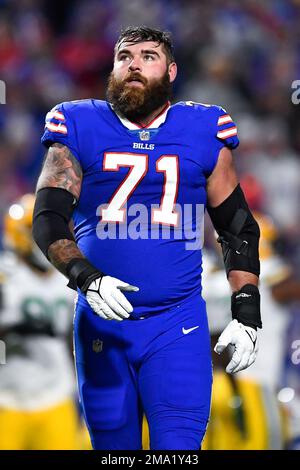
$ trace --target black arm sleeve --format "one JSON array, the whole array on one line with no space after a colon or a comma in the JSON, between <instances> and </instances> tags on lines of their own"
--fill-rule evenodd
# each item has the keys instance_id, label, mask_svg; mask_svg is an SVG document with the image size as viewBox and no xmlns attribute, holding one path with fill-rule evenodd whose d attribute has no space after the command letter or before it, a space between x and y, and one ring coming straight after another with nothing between
<instances>
[{"instance_id":1,"label":"black arm sleeve","mask_svg":"<svg viewBox=\"0 0 300 470\"><path fill-rule=\"evenodd\" d=\"M41 250L48 259L48 250L50 245L56 241L64 239L75 241L75 240L70 230L69 225L76 202L76 198L72 194L66 190L58 188L47 187L40 190L37 193L33 217L33 226L32 231L34 239ZM88 259L75 258L68 263L66 267L66 272L69 279L68 286L73 289L79 288L85 293L90 283L95 279L105 275L89 263Z\"/></svg>"},{"instance_id":2,"label":"black arm sleeve","mask_svg":"<svg viewBox=\"0 0 300 470\"><path fill-rule=\"evenodd\" d=\"M69 227L69 223L71 219L74 208L76 204L76 199L71 193L64 189L58 188L49 187L41 189L37 192L33 216L32 234L35 241L41 250L48 259L48 247L57 240L66 239L75 241Z\"/></svg>"},{"instance_id":3,"label":"black arm sleeve","mask_svg":"<svg viewBox=\"0 0 300 470\"><path fill-rule=\"evenodd\" d=\"M213 224L219 236L218 241L221 243L227 276L231 270L237 270L249 272L259 276L260 268L258 249L260 232L259 227L249 208L240 185L238 185L226 200L215 208L209 207L207 209Z\"/></svg>"}]
</instances>

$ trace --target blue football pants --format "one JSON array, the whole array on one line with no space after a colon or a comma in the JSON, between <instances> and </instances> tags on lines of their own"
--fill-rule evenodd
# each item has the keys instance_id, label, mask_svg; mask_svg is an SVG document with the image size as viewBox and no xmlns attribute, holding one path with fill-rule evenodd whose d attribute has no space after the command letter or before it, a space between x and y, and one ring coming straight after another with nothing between
<instances>
[{"instance_id":1,"label":"blue football pants","mask_svg":"<svg viewBox=\"0 0 300 470\"><path fill-rule=\"evenodd\" d=\"M161 313L141 319L127 320L120 322L103 320L87 306L77 302L75 317L74 332L75 354L79 392L93 447L98 450L137 450L142 448L142 417L145 413L149 427L151 449L168 450L199 450L206 430L210 409L212 374L210 343L206 313L205 303L199 295L188 299Z\"/></svg>"}]
</instances>

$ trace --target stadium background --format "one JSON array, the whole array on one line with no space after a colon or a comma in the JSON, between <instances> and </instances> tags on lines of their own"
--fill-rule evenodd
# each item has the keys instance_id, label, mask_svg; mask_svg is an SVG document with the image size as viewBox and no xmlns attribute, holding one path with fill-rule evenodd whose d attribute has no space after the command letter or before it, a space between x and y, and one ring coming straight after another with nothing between
<instances>
[{"instance_id":1,"label":"stadium background","mask_svg":"<svg viewBox=\"0 0 300 470\"><path fill-rule=\"evenodd\" d=\"M33 192L44 154L40 141L46 112L61 101L93 97L104 98L107 76L111 69L113 48L121 26L145 24L170 30L173 34L179 74L174 91L174 100L185 99L222 105L237 122L241 144L235 152L236 165L240 176L246 180L253 196L254 204L259 204L260 210L272 217L277 229L277 250L292 269L296 278L300 277L300 214L299 207L300 185L300 106L292 103L292 82L300 78L300 0L246 0L242 2L231 0L151 0L109 0L61 1L40 0L0 0L0 79L5 81L7 90L6 105L0 106L0 235L3 216L9 205L24 193ZM282 387L292 387L295 393L300 393L299 365L291 363L291 346L293 341L300 338L299 305L294 302L286 305L286 313L289 317L289 326L284 339L286 352L283 362Z\"/></svg>"}]
</instances>

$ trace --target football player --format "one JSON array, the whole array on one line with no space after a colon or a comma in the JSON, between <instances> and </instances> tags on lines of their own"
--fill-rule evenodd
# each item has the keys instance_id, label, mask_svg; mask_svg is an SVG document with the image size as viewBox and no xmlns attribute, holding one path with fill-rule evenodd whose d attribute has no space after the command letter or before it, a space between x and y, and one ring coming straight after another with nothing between
<instances>
[{"instance_id":1,"label":"football player","mask_svg":"<svg viewBox=\"0 0 300 470\"><path fill-rule=\"evenodd\" d=\"M209 414L212 378L210 342L204 301L201 296L201 257L199 229L205 205L220 236L228 278L233 292L232 318L216 346L219 354L232 342L235 350L227 369L230 374L247 367L254 361L257 353L257 328L261 327L258 285L259 266L258 251L259 229L248 207L236 177L231 150L238 145L237 128L229 114L219 106L182 102L171 105L172 84L178 74L171 39L166 32L145 27L131 27L122 32L115 46L114 63L107 90L107 101L93 99L59 104L48 113L42 141L49 150L38 182L33 231L36 242L47 257L69 280L69 286L78 290L75 324L75 347L79 390L94 449L140 449L143 411L149 424L151 449L199 449L205 432ZM74 225L74 237L68 226L72 217Z\"/></svg>"},{"instance_id":2,"label":"football player","mask_svg":"<svg viewBox=\"0 0 300 470\"><path fill-rule=\"evenodd\" d=\"M4 220L4 243L8 250L1 255L2 301L0 312L0 336L6 347L6 363L1 365L0 382L0 449L6 450L79 449L77 409L74 404L76 385L68 340L72 325L71 314L74 294L63 285L61 273L55 271L33 241L31 235L34 194L27 194L9 208Z\"/></svg>"}]
</instances>

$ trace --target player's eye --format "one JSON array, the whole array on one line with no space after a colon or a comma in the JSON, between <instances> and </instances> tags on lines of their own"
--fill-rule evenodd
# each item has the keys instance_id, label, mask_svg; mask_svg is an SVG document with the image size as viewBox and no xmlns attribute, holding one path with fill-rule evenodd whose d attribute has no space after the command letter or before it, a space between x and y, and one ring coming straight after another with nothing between
<instances>
[{"instance_id":1,"label":"player's eye","mask_svg":"<svg viewBox=\"0 0 300 470\"><path fill-rule=\"evenodd\" d=\"M150 61L154 60L154 56L150 54L146 54L145 53L144 58L146 61Z\"/></svg>"},{"instance_id":2,"label":"player's eye","mask_svg":"<svg viewBox=\"0 0 300 470\"><path fill-rule=\"evenodd\" d=\"M119 56L119 61L123 61L129 59L129 56L125 54L123 54Z\"/></svg>"}]
</instances>

